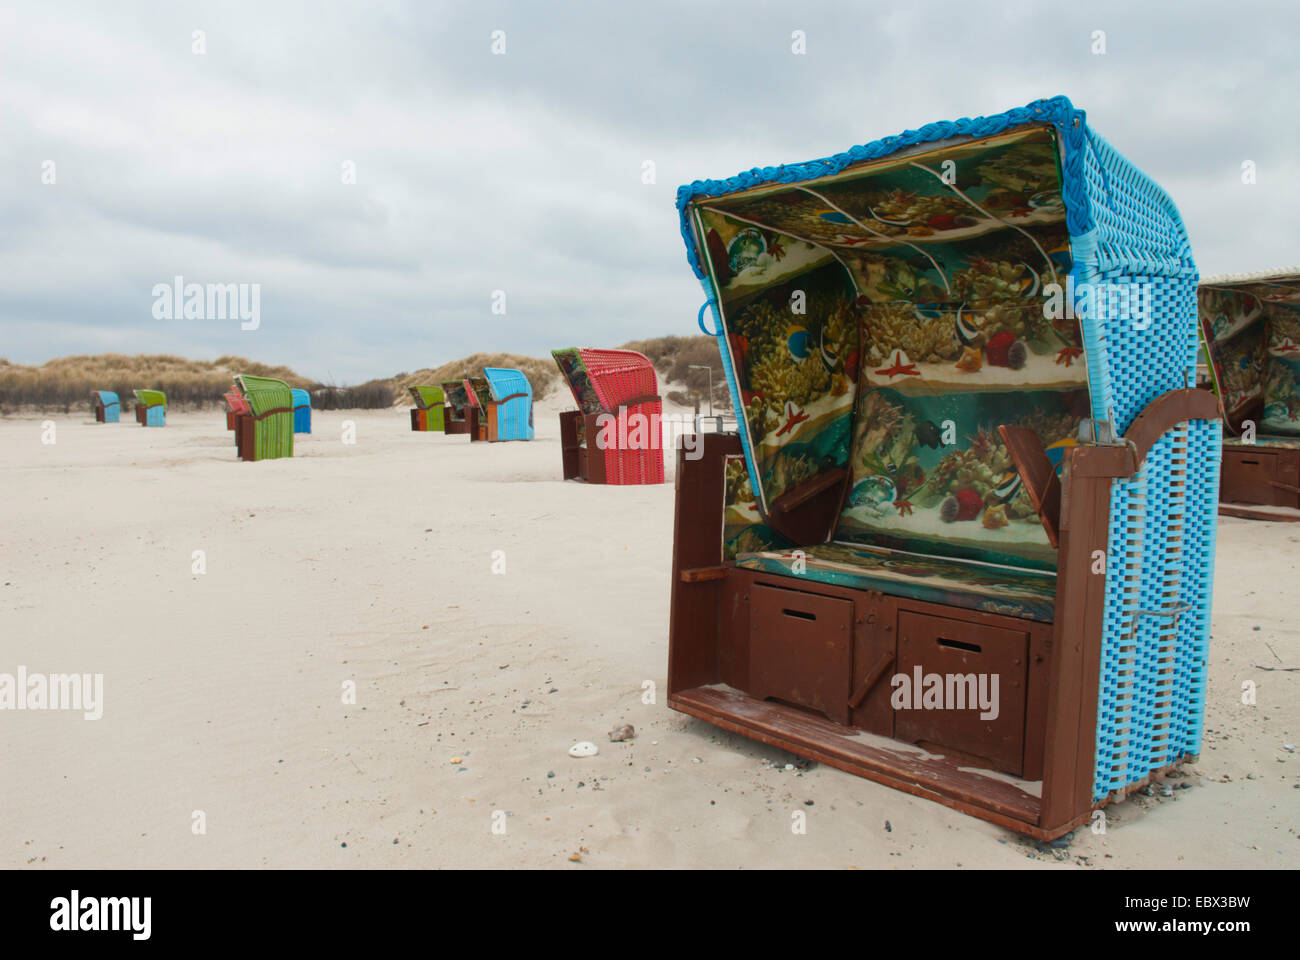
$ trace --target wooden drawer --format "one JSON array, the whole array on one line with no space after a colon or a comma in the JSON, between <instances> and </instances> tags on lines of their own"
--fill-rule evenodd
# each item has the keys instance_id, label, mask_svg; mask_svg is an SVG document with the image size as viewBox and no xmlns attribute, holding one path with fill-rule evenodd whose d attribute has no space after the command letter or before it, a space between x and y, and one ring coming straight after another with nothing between
<instances>
[{"instance_id":1,"label":"wooden drawer","mask_svg":"<svg viewBox=\"0 0 1300 960\"><path fill-rule=\"evenodd\" d=\"M985 761L995 769L1019 776L1024 773L1026 687L1028 675L1029 633L911 612L899 613L897 671L890 681L894 688L891 695L896 710L895 733L896 739L950 749ZM981 691L992 700L988 713L996 716L983 717L979 701ZM937 696L933 678L940 678Z\"/></svg>"},{"instance_id":2,"label":"wooden drawer","mask_svg":"<svg viewBox=\"0 0 1300 960\"><path fill-rule=\"evenodd\" d=\"M1272 481L1277 480L1280 465L1278 453L1272 452L1237 448L1224 450L1222 466L1221 499L1231 502L1261 504L1284 504L1290 502L1282 498L1284 492L1272 485Z\"/></svg>"},{"instance_id":3,"label":"wooden drawer","mask_svg":"<svg viewBox=\"0 0 1300 960\"><path fill-rule=\"evenodd\" d=\"M852 601L756 584L750 592L749 694L760 699L774 699L816 711L839 723L849 724L853 607Z\"/></svg>"}]
</instances>

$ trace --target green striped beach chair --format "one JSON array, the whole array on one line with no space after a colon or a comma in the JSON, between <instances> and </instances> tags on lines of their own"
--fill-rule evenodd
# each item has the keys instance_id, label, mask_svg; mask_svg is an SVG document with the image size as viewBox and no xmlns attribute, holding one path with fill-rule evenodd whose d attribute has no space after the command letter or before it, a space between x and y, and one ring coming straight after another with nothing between
<instances>
[{"instance_id":1,"label":"green striped beach chair","mask_svg":"<svg viewBox=\"0 0 1300 960\"><path fill-rule=\"evenodd\" d=\"M443 389L438 386L412 386L408 388L416 406L410 410L411 420L411 430L416 431L433 431L444 432L444 419L445 397Z\"/></svg>"},{"instance_id":2,"label":"green striped beach chair","mask_svg":"<svg viewBox=\"0 0 1300 960\"><path fill-rule=\"evenodd\" d=\"M293 456L293 437L294 419L292 390L285 382L275 379L243 375L235 376L236 385L248 404L249 412L238 415L236 423L236 444L240 458L244 460L260 460Z\"/></svg>"},{"instance_id":3,"label":"green striped beach chair","mask_svg":"<svg viewBox=\"0 0 1300 960\"><path fill-rule=\"evenodd\" d=\"M135 409L137 422L144 426L165 426L166 397L162 390L142 389L134 389L133 393L136 401Z\"/></svg>"}]
</instances>

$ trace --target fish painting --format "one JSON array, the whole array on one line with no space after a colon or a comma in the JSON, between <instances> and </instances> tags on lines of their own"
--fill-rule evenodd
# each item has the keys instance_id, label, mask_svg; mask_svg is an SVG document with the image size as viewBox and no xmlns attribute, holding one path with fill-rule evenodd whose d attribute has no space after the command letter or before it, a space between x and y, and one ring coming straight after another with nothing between
<instances>
[{"instance_id":1,"label":"fish painting","mask_svg":"<svg viewBox=\"0 0 1300 960\"><path fill-rule=\"evenodd\" d=\"M1055 442L1045 448L1045 452L1054 470L1060 474L1066 452L1077 445L1077 440L1071 436Z\"/></svg>"},{"instance_id":2,"label":"fish painting","mask_svg":"<svg viewBox=\"0 0 1300 960\"><path fill-rule=\"evenodd\" d=\"M1022 262L1017 264L1024 269L1019 280L1019 293L1022 298L1030 298L1036 296L1041 288L1041 278L1035 270L1027 264Z\"/></svg>"},{"instance_id":3,"label":"fish painting","mask_svg":"<svg viewBox=\"0 0 1300 960\"><path fill-rule=\"evenodd\" d=\"M809 357L811 352L811 346L810 337L807 329L801 326L795 325L787 328L787 348L790 355L796 361L801 363Z\"/></svg>"},{"instance_id":4,"label":"fish painting","mask_svg":"<svg viewBox=\"0 0 1300 960\"><path fill-rule=\"evenodd\" d=\"M1021 490L1023 481L1018 471L1008 471L998 481L991 493L998 503L1004 504L1010 502Z\"/></svg>"},{"instance_id":5,"label":"fish painting","mask_svg":"<svg viewBox=\"0 0 1300 960\"><path fill-rule=\"evenodd\" d=\"M941 428L931 420L925 420L916 426L916 436L919 443L923 446L936 450L941 444Z\"/></svg>"},{"instance_id":6,"label":"fish painting","mask_svg":"<svg viewBox=\"0 0 1300 960\"><path fill-rule=\"evenodd\" d=\"M819 341L820 357L828 373L834 373L838 365L839 359L832 350L828 350L826 343L826 329L824 324L820 330Z\"/></svg>"},{"instance_id":7,"label":"fish painting","mask_svg":"<svg viewBox=\"0 0 1300 960\"><path fill-rule=\"evenodd\" d=\"M972 346L982 331L965 313L965 303L958 308L955 320L955 334L963 346Z\"/></svg>"}]
</instances>

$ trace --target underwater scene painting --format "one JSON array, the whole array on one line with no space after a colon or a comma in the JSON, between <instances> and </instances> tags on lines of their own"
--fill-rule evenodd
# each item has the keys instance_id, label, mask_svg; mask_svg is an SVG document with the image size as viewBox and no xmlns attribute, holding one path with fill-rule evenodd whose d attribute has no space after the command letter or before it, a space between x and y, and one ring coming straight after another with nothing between
<instances>
[{"instance_id":1,"label":"underwater scene painting","mask_svg":"<svg viewBox=\"0 0 1300 960\"><path fill-rule=\"evenodd\" d=\"M1269 303L1268 308L1270 330L1268 344L1269 364L1264 389L1265 404L1260 423L1261 430L1272 433L1300 436L1300 303Z\"/></svg>"},{"instance_id":2,"label":"underwater scene painting","mask_svg":"<svg viewBox=\"0 0 1300 960\"><path fill-rule=\"evenodd\" d=\"M1057 553L1048 540L1020 476L996 429L1002 424L1029 427L1037 433L1058 473L1067 450L1075 444L1078 421L1089 414L1087 389L909 395L889 387L864 391L856 417L851 460L851 487L836 533L836 540L866 542L912 551L1048 570L1055 569Z\"/></svg>"},{"instance_id":3,"label":"underwater scene painting","mask_svg":"<svg viewBox=\"0 0 1300 960\"><path fill-rule=\"evenodd\" d=\"M1265 300L1248 290L1202 288L1198 296L1203 338L1210 346L1211 361L1220 397L1232 431L1240 434L1244 419L1259 416L1259 432L1300 436L1300 302L1300 291L1264 286Z\"/></svg>"},{"instance_id":4,"label":"underwater scene painting","mask_svg":"<svg viewBox=\"0 0 1300 960\"><path fill-rule=\"evenodd\" d=\"M443 382L441 385L445 399L450 405L457 419L464 419L465 411L469 401L465 381L461 380Z\"/></svg>"},{"instance_id":5,"label":"underwater scene painting","mask_svg":"<svg viewBox=\"0 0 1300 960\"><path fill-rule=\"evenodd\" d=\"M581 358L579 351L575 348L553 350L552 354L574 397L576 403L584 414L598 414L604 409Z\"/></svg>"},{"instance_id":6,"label":"underwater scene painting","mask_svg":"<svg viewBox=\"0 0 1300 960\"><path fill-rule=\"evenodd\" d=\"M1055 137L1050 129L1033 128L997 138L945 146L935 151L867 165L800 187L779 186L701 202L696 214L702 252L718 290L728 348L755 466L755 500L766 510L776 498L825 471L848 465L854 407L860 390L886 385L910 394L1038 389L1067 391L1087 383L1079 324L1076 318L1050 319L1044 305L1050 283L1064 283L1072 264Z\"/></svg>"},{"instance_id":7,"label":"underwater scene painting","mask_svg":"<svg viewBox=\"0 0 1300 960\"><path fill-rule=\"evenodd\" d=\"M739 553L759 552L774 549L786 549L793 546L789 541L767 526L760 514L743 456L728 456L724 462L723 560L733 560Z\"/></svg>"},{"instance_id":8,"label":"underwater scene painting","mask_svg":"<svg viewBox=\"0 0 1300 960\"><path fill-rule=\"evenodd\" d=\"M857 314L853 304L852 290L842 266L831 264L732 302L727 313L727 339L739 394L739 408L745 415L752 450L759 473L758 489L766 504L823 470L846 465L857 368Z\"/></svg>"},{"instance_id":9,"label":"underwater scene painting","mask_svg":"<svg viewBox=\"0 0 1300 960\"><path fill-rule=\"evenodd\" d=\"M492 399L490 387L486 378L478 377L469 377L464 380L464 385L467 392L467 398L471 404L485 411Z\"/></svg>"}]
</instances>

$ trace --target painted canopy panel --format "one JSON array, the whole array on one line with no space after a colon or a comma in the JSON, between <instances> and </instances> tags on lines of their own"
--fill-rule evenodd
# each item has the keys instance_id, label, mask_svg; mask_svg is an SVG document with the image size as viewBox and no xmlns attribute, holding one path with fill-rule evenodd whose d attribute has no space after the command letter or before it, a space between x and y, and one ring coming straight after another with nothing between
<instances>
[{"instance_id":1,"label":"painted canopy panel","mask_svg":"<svg viewBox=\"0 0 1300 960\"><path fill-rule=\"evenodd\" d=\"M136 401L146 407L162 406L166 406L166 397L162 390L144 389L137 389L133 391Z\"/></svg>"},{"instance_id":2,"label":"painted canopy panel","mask_svg":"<svg viewBox=\"0 0 1300 960\"><path fill-rule=\"evenodd\" d=\"M469 405L469 393L465 380L444 381L441 386L447 402L451 407L456 419L464 419L466 409Z\"/></svg>"},{"instance_id":3,"label":"painted canopy panel","mask_svg":"<svg viewBox=\"0 0 1300 960\"><path fill-rule=\"evenodd\" d=\"M305 406L310 408L311 404L311 397L307 390L297 388L293 388L291 392L292 394L292 405L296 408Z\"/></svg>"},{"instance_id":4,"label":"painted canopy panel","mask_svg":"<svg viewBox=\"0 0 1300 960\"><path fill-rule=\"evenodd\" d=\"M501 400L514 394L524 394L529 397L533 396L531 386L527 378L522 371L515 369L488 367L483 371L491 393L492 399Z\"/></svg>"},{"instance_id":5,"label":"painted canopy panel","mask_svg":"<svg viewBox=\"0 0 1300 960\"><path fill-rule=\"evenodd\" d=\"M553 349L552 354L578 406L584 414L599 414L605 409L583 362L581 351L577 348Z\"/></svg>"},{"instance_id":6,"label":"painted canopy panel","mask_svg":"<svg viewBox=\"0 0 1300 960\"><path fill-rule=\"evenodd\" d=\"M108 391L96 391L99 403L103 406L107 406L120 403L118 395L114 392Z\"/></svg>"},{"instance_id":7,"label":"painted canopy panel","mask_svg":"<svg viewBox=\"0 0 1300 960\"><path fill-rule=\"evenodd\" d=\"M418 409L427 409L441 406L446 402L443 387L422 385L409 387L408 389Z\"/></svg>"},{"instance_id":8,"label":"painted canopy panel","mask_svg":"<svg viewBox=\"0 0 1300 960\"><path fill-rule=\"evenodd\" d=\"M657 375L653 365L643 354L632 350L583 348L580 352L584 365L598 398L607 410L614 411L621 405L644 398L658 395Z\"/></svg>"},{"instance_id":9,"label":"painted canopy panel","mask_svg":"<svg viewBox=\"0 0 1300 960\"><path fill-rule=\"evenodd\" d=\"M1071 257L1052 129L1039 126L1002 137L880 164L817 185L816 210L824 220L862 233L810 231L803 187L734 198L702 208L699 219L717 277L734 381L739 390L764 505L829 468L849 467L854 484L836 535L946 556L1054 569L1055 554L996 431L999 424L1027 422L1058 453L1089 411L1079 323L1072 316L1055 322L1044 315L1042 289L1068 275ZM828 251L787 235L792 228L844 247L826 259L794 256L794 267L785 266L791 247ZM759 217L769 217L777 229L759 228Z\"/></svg>"},{"instance_id":10,"label":"painted canopy panel","mask_svg":"<svg viewBox=\"0 0 1300 960\"><path fill-rule=\"evenodd\" d=\"M1300 274L1270 276L1266 279L1215 278L1204 282L1197 293L1203 340L1207 345L1215 389L1221 399L1228 427L1234 433L1241 433L1246 419L1256 420L1257 432L1300 437Z\"/></svg>"},{"instance_id":11,"label":"painted canopy panel","mask_svg":"<svg viewBox=\"0 0 1300 960\"><path fill-rule=\"evenodd\" d=\"M251 411L256 415L263 416L274 410L285 408L291 410L293 405L293 397L291 388L281 380L247 375L238 375L235 379L246 399Z\"/></svg>"},{"instance_id":12,"label":"painted canopy panel","mask_svg":"<svg viewBox=\"0 0 1300 960\"><path fill-rule=\"evenodd\" d=\"M463 381L469 405L485 410L492 397L488 381L482 377L468 377Z\"/></svg>"}]
</instances>

